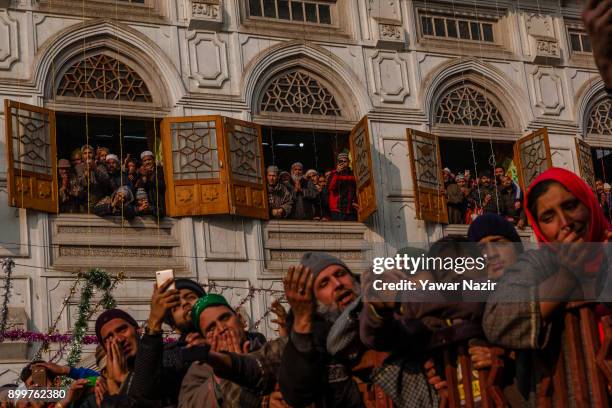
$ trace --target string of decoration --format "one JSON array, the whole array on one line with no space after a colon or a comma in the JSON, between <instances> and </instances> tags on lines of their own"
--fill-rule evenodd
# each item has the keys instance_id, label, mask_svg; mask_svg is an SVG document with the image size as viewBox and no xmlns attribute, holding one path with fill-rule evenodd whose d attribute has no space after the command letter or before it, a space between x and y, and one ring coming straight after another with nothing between
<instances>
[{"instance_id":1,"label":"string of decoration","mask_svg":"<svg viewBox=\"0 0 612 408\"><path fill-rule=\"evenodd\" d=\"M98 268L94 268L82 274L86 282L81 292L81 296L78 311L78 316L75 324L73 337L69 349L67 360L67 364L73 367L79 362L82 350L82 341L87 329L87 320L92 310L91 301L94 292L94 288L104 291L101 304L106 310L115 307L116 303L111 293L112 280L110 275L105 271Z\"/></svg>"},{"instance_id":2,"label":"string of decoration","mask_svg":"<svg viewBox=\"0 0 612 408\"><path fill-rule=\"evenodd\" d=\"M8 341L25 341L31 343L36 343L41 342L43 343L69 345L74 339L74 335L67 333L61 333L57 332L53 333L45 333L34 331L30 331L19 329L4 331L3 338ZM99 344L96 335L84 335L81 339L81 344L86 345ZM172 337L165 337L163 342L170 343L177 341Z\"/></svg>"},{"instance_id":3,"label":"string of decoration","mask_svg":"<svg viewBox=\"0 0 612 408\"><path fill-rule=\"evenodd\" d=\"M0 265L1 265L5 275L4 284L4 292L2 300L2 306L0 314L0 342L4 341L4 334L6 330L6 326L8 318L8 304L10 295L11 283L12 271L15 265L14 261L10 258L6 258L1 260L0 261Z\"/></svg>"}]
</instances>

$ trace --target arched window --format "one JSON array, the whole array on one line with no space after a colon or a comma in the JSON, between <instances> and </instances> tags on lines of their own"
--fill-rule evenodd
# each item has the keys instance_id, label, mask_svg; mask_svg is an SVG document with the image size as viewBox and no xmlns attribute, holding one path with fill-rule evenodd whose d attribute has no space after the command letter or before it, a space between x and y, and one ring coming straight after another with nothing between
<instances>
[{"instance_id":1,"label":"arched window","mask_svg":"<svg viewBox=\"0 0 612 408\"><path fill-rule=\"evenodd\" d=\"M147 85L139 74L126 64L108 55L101 53L78 60L71 66L67 70L60 79L56 92L57 96L99 99L112 101L116 100L134 102L151 103L153 99Z\"/></svg>"},{"instance_id":2,"label":"arched window","mask_svg":"<svg viewBox=\"0 0 612 408\"><path fill-rule=\"evenodd\" d=\"M285 113L308 115L335 116L342 116L340 106L331 91L321 83L321 81L305 71L299 69L295 69L284 73L272 79L263 93L259 108L262 112Z\"/></svg>"},{"instance_id":3,"label":"arched window","mask_svg":"<svg viewBox=\"0 0 612 408\"><path fill-rule=\"evenodd\" d=\"M612 135L612 102L608 99L603 99L592 107L588 116L587 129L587 135L595 135L599 136Z\"/></svg>"},{"instance_id":4,"label":"arched window","mask_svg":"<svg viewBox=\"0 0 612 408\"><path fill-rule=\"evenodd\" d=\"M439 124L490 127L495 127L502 128L506 127L506 122L499 110L492 100L486 96L484 90L472 84L462 84L446 91L439 100L435 115L435 122Z\"/></svg>"}]
</instances>

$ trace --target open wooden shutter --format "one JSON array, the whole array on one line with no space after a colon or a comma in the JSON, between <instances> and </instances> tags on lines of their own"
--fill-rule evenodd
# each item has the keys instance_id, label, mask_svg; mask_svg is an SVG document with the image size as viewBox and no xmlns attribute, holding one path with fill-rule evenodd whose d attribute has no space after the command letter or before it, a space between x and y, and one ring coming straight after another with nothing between
<instances>
[{"instance_id":1,"label":"open wooden shutter","mask_svg":"<svg viewBox=\"0 0 612 408\"><path fill-rule=\"evenodd\" d=\"M369 124L367 116L362 118L356 126L352 130L349 137L350 141L350 151L354 175L356 180L359 209L358 214L358 219L361 223L370 216L377 208L373 174L369 133Z\"/></svg>"},{"instance_id":2,"label":"open wooden shutter","mask_svg":"<svg viewBox=\"0 0 612 408\"><path fill-rule=\"evenodd\" d=\"M417 219L440 223L448 223L448 212L447 208L446 197L443 191L442 172L438 136L413 129L407 129L407 135L412 171L412 177L415 194L416 213Z\"/></svg>"},{"instance_id":3,"label":"open wooden shutter","mask_svg":"<svg viewBox=\"0 0 612 408\"><path fill-rule=\"evenodd\" d=\"M54 111L9 100L5 100L5 111L7 158L9 205L16 207L32 209L53 213L58 213L58 187L55 126L56 126Z\"/></svg>"},{"instance_id":4,"label":"open wooden shutter","mask_svg":"<svg viewBox=\"0 0 612 408\"><path fill-rule=\"evenodd\" d=\"M587 143L581 139L577 138L575 139L576 147L576 151L580 173L581 176L586 183L594 189L595 187L595 174L591 150L591 146Z\"/></svg>"},{"instance_id":5,"label":"open wooden shutter","mask_svg":"<svg viewBox=\"0 0 612 408\"><path fill-rule=\"evenodd\" d=\"M228 184L225 172L223 127L222 116L194 116L192 117L177 117L165 118L161 123L164 165L167 188L166 193L167 211L169 216L203 215L212 214L229 214Z\"/></svg>"},{"instance_id":6,"label":"open wooden shutter","mask_svg":"<svg viewBox=\"0 0 612 408\"><path fill-rule=\"evenodd\" d=\"M552 163L547 128L542 128L520 138L515 144L514 149L515 161L517 167L521 189L524 191L539 174L552 167Z\"/></svg>"},{"instance_id":7,"label":"open wooden shutter","mask_svg":"<svg viewBox=\"0 0 612 408\"><path fill-rule=\"evenodd\" d=\"M268 203L263 158L261 127L257 124L230 118L224 118L224 140L226 148L226 156L229 185L229 197L231 213L253 218L268 219Z\"/></svg>"}]
</instances>

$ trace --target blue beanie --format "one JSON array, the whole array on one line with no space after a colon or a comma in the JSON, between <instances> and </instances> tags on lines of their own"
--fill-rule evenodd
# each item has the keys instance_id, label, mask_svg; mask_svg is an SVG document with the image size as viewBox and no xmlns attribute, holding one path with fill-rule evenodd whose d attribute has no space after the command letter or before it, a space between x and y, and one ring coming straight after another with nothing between
<instances>
[{"instance_id":1,"label":"blue beanie","mask_svg":"<svg viewBox=\"0 0 612 408\"><path fill-rule=\"evenodd\" d=\"M510 241L520 243L522 242L513 224L503 217L494 213L486 213L479 216L470 224L467 235L470 242L478 242L483 238L487 236L492 236L496 235L505 237Z\"/></svg>"}]
</instances>

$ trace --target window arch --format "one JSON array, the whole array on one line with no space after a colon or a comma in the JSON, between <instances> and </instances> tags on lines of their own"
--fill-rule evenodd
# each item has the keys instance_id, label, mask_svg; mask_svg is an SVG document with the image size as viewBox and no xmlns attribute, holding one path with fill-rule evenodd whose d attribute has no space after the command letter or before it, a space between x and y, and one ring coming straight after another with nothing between
<instances>
[{"instance_id":1,"label":"window arch","mask_svg":"<svg viewBox=\"0 0 612 408\"><path fill-rule=\"evenodd\" d=\"M312 74L300 68L283 72L270 80L262 93L259 107L261 112L280 113L285 113L303 115L315 115L331 117L337 117L342 116L342 110L335 96L323 82Z\"/></svg>"},{"instance_id":2,"label":"window arch","mask_svg":"<svg viewBox=\"0 0 612 408\"><path fill-rule=\"evenodd\" d=\"M607 136L612 135L612 103L608 98L604 98L593 105L589 112L586 129L587 135L602 136Z\"/></svg>"},{"instance_id":3,"label":"window arch","mask_svg":"<svg viewBox=\"0 0 612 408\"><path fill-rule=\"evenodd\" d=\"M506 122L500 110L492 100L488 97L483 89L471 83L469 84L462 84L453 87L445 91L439 99L435 113L434 120L436 124L487 127L506 128Z\"/></svg>"},{"instance_id":4,"label":"window arch","mask_svg":"<svg viewBox=\"0 0 612 408\"><path fill-rule=\"evenodd\" d=\"M99 53L82 58L74 62L60 77L56 91L57 96L99 99L112 101L116 100L149 103L153 102L153 98L145 81L138 73L122 61L103 53Z\"/></svg>"}]
</instances>

